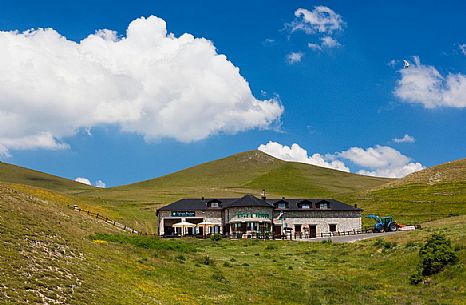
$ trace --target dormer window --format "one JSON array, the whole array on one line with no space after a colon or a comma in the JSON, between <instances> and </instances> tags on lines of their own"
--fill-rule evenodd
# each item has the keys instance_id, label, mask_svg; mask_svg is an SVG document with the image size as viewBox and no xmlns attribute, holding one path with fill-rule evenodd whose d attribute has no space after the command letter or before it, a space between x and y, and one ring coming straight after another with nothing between
<instances>
[{"instance_id":1,"label":"dormer window","mask_svg":"<svg viewBox=\"0 0 466 305\"><path fill-rule=\"evenodd\" d=\"M212 208L217 208L221 207L221 201L217 199L212 199L207 202L207 207Z\"/></svg>"},{"instance_id":2,"label":"dormer window","mask_svg":"<svg viewBox=\"0 0 466 305\"><path fill-rule=\"evenodd\" d=\"M286 207L286 203L284 202L280 202L277 204L277 208L280 209L285 209Z\"/></svg>"},{"instance_id":3,"label":"dormer window","mask_svg":"<svg viewBox=\"0 0 466 305\"><path fill-rule=\"evenodd\" d=\"M303 209L310 209L310 205L307 203L303 203L301 207Z\"/></svg>"},{"instance_id":4,"label":"dormer window","mask_svg":"<svg viewBox=\"0 0 466 305\"><path fill-rule=\"evenodd\" d=\"M319 205L319 209L329 209L329 203L326 201L322 201L324 202L320 202Z\"/></svg>"}]
</instances>

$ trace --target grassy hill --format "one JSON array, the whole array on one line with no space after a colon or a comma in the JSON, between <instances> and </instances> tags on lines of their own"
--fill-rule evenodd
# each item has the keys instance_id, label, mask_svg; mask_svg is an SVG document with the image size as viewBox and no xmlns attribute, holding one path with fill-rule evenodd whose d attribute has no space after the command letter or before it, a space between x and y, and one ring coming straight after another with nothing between
<instances>
[{"instance_id":1,"label":"grassy hill","mask_svg":"<svg viewBox=\"0 0 466 305\"><path fill-rule=\"evenodd\" d=\"M266 189L269 197L332 197L363 208L365 214L393 215L397 221L408 224L424 222L449 216L466 214L466 159L447 163L418 172L401 179L386 179L357 175L300 163L287 162L279 160L259 151L249 151L218 160L202 164L162 177L124 186L106 189L98 189L68 180L0 162L0 181L19 183L62 192L69 196L69 201L88 209L92 209L129 225L139 230L150 232L156 232L155 210L159 207L184 197L235 197L246 193L259 194L262 189ZM373 224L366 220L365 224Z\"/></svg>"},{"instance_id":2,"label":"grassy hill","mask_svg":"<svg viewBox=\"0 0 466 305\"><path fill-rule=\"evenodd\" d=\"M156 208L184 197L237 197L247 193L259 195L262 189L266 189L268 196L279 197L284 196L288 197L339 198L366 189L375 187L393 180L357 175L301 163L287 162L277 159L259 151L247 151L222 159L202 164L162 177L124 186L107 189L92 189L79 194L80 198L121 215L134 226L143 230L151 232L155 231L155 223L154 212Z\"/></svg>"},{"instance_id":3,"label":"grassy hill","mask_svg":"<svg viewBox=\"0 0 466 305\"><path fill-rule=\"evenodd\" d=\"M85 190L91 190L93 187L67 179L52 175L22 167L2 162L0 162L0 182L7 183L12 183L28 185L61 192L68 193L76 193Z\"/></svg>"},{"instance_id":4,"label":"grassy hill","mask_svg":"<svg viewBox=\"0 0 466 305\"><path fill-rule=\"evenodd\" d=\"M217 242L193 239L173 240L128 235L94 218L69 209L65 204L71 197L51 191L24 186L0 184L0 294L2 304L53 304L57 303L74 304L340 304L464 304L466 276L464 268L466 261L466 216L453 217L425 224L425 230L401 233L382 240L368 240L353 244L311 243L286 241L228 240ZM409 277L416 269L419 249L430 233L442 230L453 242L461 263L429 278L427 285L414 286L409 284Z\"/></svg>"},{"instance_id":5,"label":"grassy hill","mask_svg":"<svg viewBox=\"0 0 466 305\"><path fill-rule=\"evenodd\" d=\"M346 199L351 202L360 202L366 213L371 212L394 215L401 222L418 223L450 216L461 215L466 214L466 159L464 159L443 164L414 173L406 177L374 188L370 190L357 193L357 195L351 195Z\"/></svg>"}]
</instances>

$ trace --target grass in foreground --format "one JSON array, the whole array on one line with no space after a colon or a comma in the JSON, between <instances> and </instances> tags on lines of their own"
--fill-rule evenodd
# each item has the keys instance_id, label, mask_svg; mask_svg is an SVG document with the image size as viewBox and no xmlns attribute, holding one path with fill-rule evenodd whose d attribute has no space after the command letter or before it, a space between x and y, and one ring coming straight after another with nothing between
<instances>
[{"instance_id":1,"label":"grass in foreground","mask_svg":"<svg viewBox=\"0 0 466 305\"><path fill-rule=\"evenodd\" d=\"M214 242L210 240L184 239L171 240L127 235L92 218L73 211L51 197L47 201L45 194L41 199L0 184L0 258L2 267L0 271L2 303L52 303L58 301L69 304L302 304L460 304L465 299L466 217L462 216L439 220L425 226L425 230L397 234L383 240L369 240L353 244L313 243L281 241L225 240ZM417 268L419 248L431 233L439 230L444 231L447 237L451 238L461 263L431 277L427 283L415 286L409 284L409 277Z\"/></svg>"}]
</instances>

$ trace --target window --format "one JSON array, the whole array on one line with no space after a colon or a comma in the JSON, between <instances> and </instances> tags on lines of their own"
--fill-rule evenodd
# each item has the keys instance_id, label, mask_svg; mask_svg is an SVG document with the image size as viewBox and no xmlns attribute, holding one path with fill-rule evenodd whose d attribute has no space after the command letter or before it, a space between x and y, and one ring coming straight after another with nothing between
<instances>
[{"instance_id":1,"label":"window","mask_svg":"<svg viewBox=\"0 0 466 305\"><path fill-rule=\"evenodd\" d=\"M279 208L277 209L285 209L286 208L286 204L283 202L279 202L277 207Z\"/></svg>"},{"instance_id":2,"label":"window","mask_svg":"<svg viewBox=\"0 0 466 305\"><path fill-rule=\"evenodd\" d=\"M323 202L319 204L320 209L328 209L329 207L328 203L327 202Z\"/></svg>"},{"instance_id":3,"label":"window","mask_svg":"<svg viewBox=\"0 0 466 305\"><path fill-rule=\"evenodd\" d=\"M301 208L304 209L310 209L310 205L307 203L303 203L305 204L302 204Z\"/></svg>"},{"instance_id":4,"label":"window","mask_svg":"<svg viewBox=\"0 0 466 305\"><path fill-rule=\"evenodd\" d=\"M329 224L329 231L332 232L336 232L337 231L336 227L338 226L335 224Z\"/></svg>"},{"instance_id":5,"label":"window","mask_svg":"<svg viewBox=\"0 0 466 305\"><path fill-rule=\"evenodd\" d=\"M219 207L219 203L217 202L211 202L211 207L214 208L218 208Z\"/></svg>"}]
</instances>

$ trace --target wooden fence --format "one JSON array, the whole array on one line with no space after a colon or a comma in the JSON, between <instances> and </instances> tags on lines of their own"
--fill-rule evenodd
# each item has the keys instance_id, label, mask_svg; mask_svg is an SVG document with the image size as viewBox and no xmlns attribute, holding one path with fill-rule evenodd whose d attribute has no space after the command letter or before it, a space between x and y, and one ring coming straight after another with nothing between
<instances>
[{"instance_id":1,"label":"wooden fence","mask_svg":"<svg viewBox=\"0 0 466 305\"><path fill-rule=\"evenodd\" d=\"M92 212L88 210L82 209L76 205L70 206L69 204L68 207L73 209L78 212L83 213L101 220L122 230L133 234L142 235L150 235L150 234L141 232L134 229L126 225L111 219L102 215L98 213Z\"/></svg>"}]
</instances>

